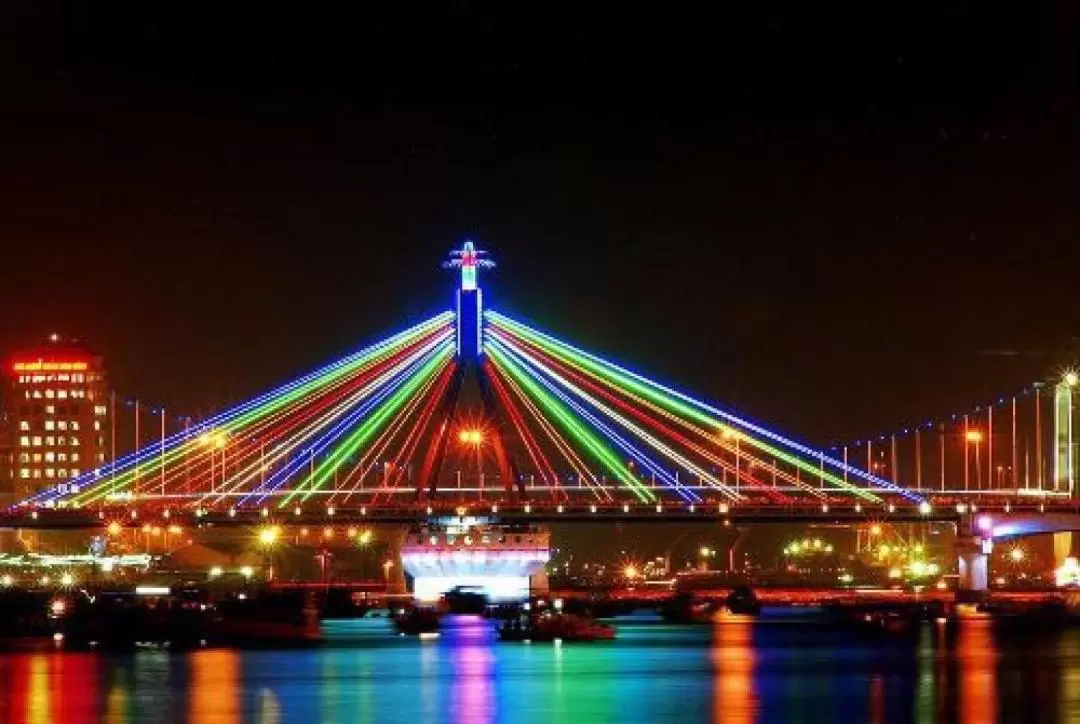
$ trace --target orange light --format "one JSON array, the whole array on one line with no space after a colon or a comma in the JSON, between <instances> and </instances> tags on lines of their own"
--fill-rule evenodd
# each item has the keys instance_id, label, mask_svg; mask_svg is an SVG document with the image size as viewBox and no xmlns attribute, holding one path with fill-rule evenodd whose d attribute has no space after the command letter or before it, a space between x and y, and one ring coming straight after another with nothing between
<instances>
[{"instance_id":1,"label":"orange light","mask_svg":"<svg viewBox=\"0 0 1080 724\"><path fill-rule=\"evenodd\" d=\"M332 528L327 527L326 529L325 527L323 534L325 538L332 538L334 534L334 532Z\"/></svg>"},{"instance_id":2,"label":"orange light","mask_svg":"<svg viewBox=\"0 0 1080 724\"><path fill-rule=\"evenodd\" d=\"M969 430L965 433L965 438L967 442L974 443L980 443L983 439L983 433L977 429L973 429Z\"/></svg>"},{"instance_id":3,"label":"orange light","mask_svg":"<svg viewBox=\"0 0 1080 724\"><path fill-rule=\"evenodd\" d=\"M477 429L464 429L459 431L458 436L459 442L463 444L478 445L483 443L483 434L481 430Z\"/></svg>"},{"instance_id":4,"label":"orange light","mask_svg":"<svg viewBox=\"0 0 1080 724\"><path fill-rule=\"evenodd\" d=\"M108 534L114 536L119 535L122 531L122 527L117 521L113 521L107 526L107 530Z\"/></svg>"},{"instance_id":5,"label":"orange light","mask_svg":"<svg viewBox=\"0 0 1080 724\"><path fill-rule=\"evenodd\" d=\"M627 565L624 569L624 573L625 577L629 580L635 579L638 575L638 570L636 566L632 565Z\"/></svg>"},{"instance_id":6,"label":"orange light","mask_svg":"<svg viewBox=\"0 0 1080 724\"><path fill-rule=\"evenodd\" d=\"M882 529L880 525L874 524L869 530L870 535L876 536L881 535Z\"/></svg>"},{"instance_id":7,"label":"orange light","mask_svg":"<svg viewBox=\"0 0 1080 724\"><path fill-rule=\"evenodd\" d=\"M35 361L17 361L12 364L13 371L18 372L51 371L86 371L89 367L88 363L84 361L47 361L39 359Z\"/></svg>"}]
</instances>

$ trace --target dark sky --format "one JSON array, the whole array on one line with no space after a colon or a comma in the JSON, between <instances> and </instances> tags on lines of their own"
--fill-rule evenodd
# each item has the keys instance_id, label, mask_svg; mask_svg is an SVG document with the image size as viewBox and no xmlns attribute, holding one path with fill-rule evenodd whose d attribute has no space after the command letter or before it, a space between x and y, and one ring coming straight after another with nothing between
<instances>
[{"instance_id":1,"label":"dark sky","mask_svg":"<svg viewBox=\"0 0 1080 724\"><path fill-rule=\"evenodd\" d=\"M486 285L497 306L585 346L820 444L890 429L913 418L956 411L1055 371L1080 348L1080 186L1077 13L1068 7L942 2L869 17L852 11L770 9L737 17L665 17L614 10L588 17L489 18L466 3L439 17L337 18L292 7L289 14L228 16L187 6L184 14L91 2L62 12L19 1L0 11L0 351L31 343L53 330L86 339L107 356L117 389L194 413L245 396L448 305L452 281L438 264L465 236L477 239L500 263ZM713 29L715 35L593 33L615 26Z\"/></svg>"}]
</instances>

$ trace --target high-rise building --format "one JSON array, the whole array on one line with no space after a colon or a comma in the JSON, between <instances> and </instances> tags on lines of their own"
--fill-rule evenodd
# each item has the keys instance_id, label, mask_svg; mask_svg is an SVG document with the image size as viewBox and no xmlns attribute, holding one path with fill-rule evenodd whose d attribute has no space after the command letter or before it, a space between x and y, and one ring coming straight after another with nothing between
<instances>
[{"instance_id":1,"label":"high-rise building","mask_svg":"<svg viewBox=\"0 0 1080 724\"><path fill-rule=\"evenodd\" d=\"M11 503L24 499L44 488L70 485L70 481L84 472L103 466L110 455L110 407L102 358L80 346L60 343L54 337L51 345L15 352L4 365L0 419L0 502Z\"/></svg>"}]
</instances>

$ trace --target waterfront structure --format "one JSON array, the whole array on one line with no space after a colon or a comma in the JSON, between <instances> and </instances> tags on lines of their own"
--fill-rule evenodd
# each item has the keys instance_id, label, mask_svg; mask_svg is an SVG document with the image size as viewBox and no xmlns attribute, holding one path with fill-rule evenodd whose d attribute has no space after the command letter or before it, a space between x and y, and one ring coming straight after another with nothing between
<instances>
[{"instance_id":1,"label":"waterfront structure","mask_svg":"<svg viewBox=\"0 0 1080 724\"><path fill-rule=\"evenodd\" d=\"M110 449L110 407L103 359L81 345L62 342L54 337L50 344L18 351L10 355L4 364L0 421L3 426L3 490L8 503L42 494L67 494L77 492L86 472L103 466L107 461Z\"/></svg>"}]
</instances>

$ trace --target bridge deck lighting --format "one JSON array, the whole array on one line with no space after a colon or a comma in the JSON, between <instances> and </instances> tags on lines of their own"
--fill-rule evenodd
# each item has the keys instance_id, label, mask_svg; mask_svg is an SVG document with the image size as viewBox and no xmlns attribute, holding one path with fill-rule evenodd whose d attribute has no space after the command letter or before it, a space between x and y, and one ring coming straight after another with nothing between
<instances>
[{"instance_id":1,"label":"bridge deck lighting","mask_svg":"<svg viewBox=\"0 0 1080 724\"><path fill-rule=\"evenodd\" d=\"M361 545L367 545L372 541L373 537L373 533L370 529L362 531L359 536L358 541Z\"/></svg>"},{"instance_id":2,"label":"bridge deck lighting","mask_svg":"<svg viewBox=\"0 0 1080 724\"><path fill-rule=\"evenodd\" d=\"M208 577L212 579L222 576L223 570L220 566L214 566L209 569L208 573Z\"/></svg>"},{"instance_id":3,"label":"bridge deck lighting","mask_svg":"<svg viewBox=\"0 0 1080 724\"><path fill-rule=\"evenodd\" d=\"M922 515L929 515L932 511L932 507L930 503L926 501L924 501L919 504L919 513Z\"/></svg>"},{"instance_id":4,"label":"bridge deck lighting","mask_svg":"<svg viewBox=\"0 0 1080 724\"><path fill-rule=\"evenodd\" d=\"M254 572L252 566L243 566L240 570L241 575L248 579L252 577Z\"/></svg>"}]
</instances>

